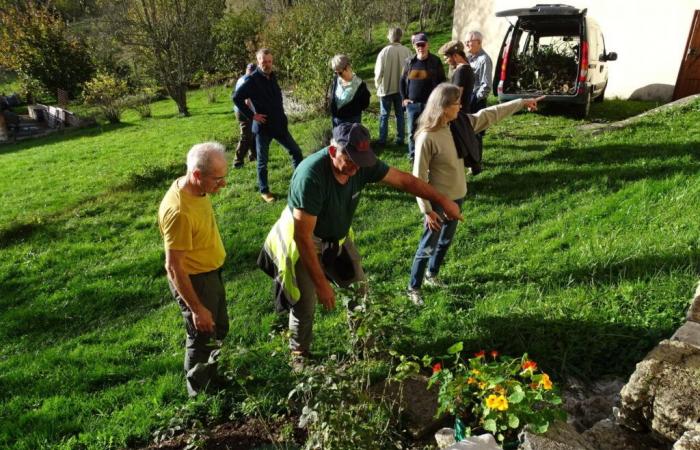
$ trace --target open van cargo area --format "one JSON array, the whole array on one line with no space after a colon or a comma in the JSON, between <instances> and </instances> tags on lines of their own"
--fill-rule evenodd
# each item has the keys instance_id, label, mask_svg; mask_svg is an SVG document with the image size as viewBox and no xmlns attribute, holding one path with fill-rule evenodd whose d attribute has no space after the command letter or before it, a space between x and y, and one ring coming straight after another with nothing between
<instances>
[{"instance_id":1,"label":"open van cargo area","mask_svg":"<svg viewBox=\"0 0 700 450\"><path fill-rule=\"evenodd\" d=\"M581 44L581 22L576 17L571 20L563 20L561 16L547 20L540 16L534 22L523 17L513 31L510 48L507 82L503 85L503 93L511 93L541 95L577 95L577 78L580 64Z\"/></svg>"}]
</instances>

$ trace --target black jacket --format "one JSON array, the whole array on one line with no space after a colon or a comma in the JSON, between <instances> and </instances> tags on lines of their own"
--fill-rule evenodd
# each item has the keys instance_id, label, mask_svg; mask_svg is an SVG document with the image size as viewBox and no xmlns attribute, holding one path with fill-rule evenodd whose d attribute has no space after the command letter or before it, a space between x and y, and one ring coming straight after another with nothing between
<instances>
[{"instance_id":1,"label":"black jacket","mask_svg":"<svg viewBox=\"0 0 700 450\"><path fill-rule=\"evenodd\" d=\"M365 82L363 80L351 100L341 108L337 108L335 100L335 90L336 90L339 76L335 75L330 85L327 95L327 102L329 106L329 111L332 117L347 118L360 115L369 106L370 100L370 93Z\"/></svg>"},{"instance_id":2,"label":"black jacket","mask_svg":"<svg viewBox=\"0 0 700 450\"><path fill-rule=\"evenodd\" d=\"M233 97L234 102L243 115L253 122L252 129L253 133L274 137L281 135L287 129L288 123L283 107L282 93L278 83L274 71L268 79L259 68L248 77L248 78L236 91ZM245 99L250 99L256 110L256 113L267 115L266 122L263 124L253 120L253 112L245 103Z\"/></svg>"},{"instance_id":3,"label":"black jacket","mask_svg":"<svg viewBox=\"0 0 700 450\"><path fill-rule=\"evenodd\" d=\"M441 61L436 55L429 53L426 61L427 71L432 83L431 91L438 85L446 80L444 68ZM416 55L406 59L400 81L400 85L399 89L402 100L410 99L416 101L424 102L427 101L427 97L423 99L410 98L409 91L409 85L412 81L408 77L412 67L418 60L418 56Z\"/></svg>"}]
</instances>

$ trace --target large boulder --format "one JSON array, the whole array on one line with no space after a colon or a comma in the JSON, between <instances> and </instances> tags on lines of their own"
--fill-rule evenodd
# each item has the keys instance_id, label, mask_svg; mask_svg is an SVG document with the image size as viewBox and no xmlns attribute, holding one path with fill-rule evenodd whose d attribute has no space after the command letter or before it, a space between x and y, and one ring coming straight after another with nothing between
<instances>
[{"instance_id":1,"label":"large boulder","mask_svg":"<svg viewBox=\"0 0 700 450\"><path fill-rule=\"evenodd\" d=\"M619 411L618 420L621 424L633 430L642 432L651 431L671 443L679 440L686 431L700 431L700 360L700 349L688 343L682 341L664 340L641 361L621 392L621 406Z\"/></svg>"},{"instance_id":2,"label":"large boulder","mask_svg":"<svg viewBox=\"0 0 700 450\"><path fill-rule=\"evenodd\" d=\"M672 450L700 450L700 432L694 431L688 431L675 443Z\"/></svg>"},{"instance_id":3,"label":"large boulder","mask_svg":"<svg viewBox=\"0 0 700 450\"><path fill-rule=\"evenodd\" d=\"M573 425L562 421L558 421L551 424L547 432L542 434L535 434L526 426L519 436L520 444L519 449L524 450L598 450L580 434L576 430Z\"/></svg>"}]
</instances>

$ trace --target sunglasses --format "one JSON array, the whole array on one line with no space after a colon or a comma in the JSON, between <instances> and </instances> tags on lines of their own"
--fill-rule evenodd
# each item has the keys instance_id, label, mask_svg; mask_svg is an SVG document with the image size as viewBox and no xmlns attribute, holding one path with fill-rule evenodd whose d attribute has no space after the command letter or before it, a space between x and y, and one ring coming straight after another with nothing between
<instances>
[{"instance_id":1,"label":"sunglasses","mask_svg":"<svg viewBox=\"0 0 700 450\"><path fill-rule=\"evenodd\" d=\"M413 44L417 47L421 48L426 46L426 43L424 42L420 42L415 44Z\"/></svg>"}]
</instances>

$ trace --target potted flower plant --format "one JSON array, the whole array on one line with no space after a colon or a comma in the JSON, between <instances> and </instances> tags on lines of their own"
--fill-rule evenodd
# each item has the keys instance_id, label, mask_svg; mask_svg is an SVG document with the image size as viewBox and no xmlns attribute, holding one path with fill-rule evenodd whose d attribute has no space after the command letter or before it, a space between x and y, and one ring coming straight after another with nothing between
<instances>
[{"instance_id":1,"label":"potted flower plant","mask_svg":"<svg viewBox=\"0 0 700 450\"><path fill-rule=\"evenodd\" d=\"M448 356L440 358L440 362L433 362L433 371L428 387L438 385L438 415L447 413L455 417L455 437L458 442L480 430L492 433L501 444L508 448L514 441L517 447L517 434L522 427L529 424L535 433L544 433L552 421L567 418L560 406L562 401L548 374L541 371L537 364L525 354L519 358L504 357L494 350L488 353L482 350L469 359L462 356L463 345L461 341L448 349Z\"/></svg>"}]
</instances>

